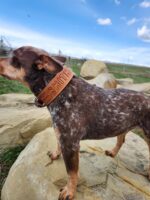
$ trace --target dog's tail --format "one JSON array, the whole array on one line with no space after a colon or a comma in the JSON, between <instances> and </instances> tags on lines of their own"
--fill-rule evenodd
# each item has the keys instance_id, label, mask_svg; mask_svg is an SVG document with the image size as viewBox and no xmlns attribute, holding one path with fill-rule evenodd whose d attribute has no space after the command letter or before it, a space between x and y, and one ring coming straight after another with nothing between
<instances>
[{"instance_id":1,"label":"dog's tail","mask_svg":"<svg viewBox=\"0 0 150 200\"><path fill-rule=\"evenodd\" d=\"M147 138L150 140L150 106L148 112L146 115L145 115L142 121L142 125L141 123L142 127L140 128L142 128Z\"/></svg>"},{"instance_id":2,"label":"dog's tail","mask_svg":"<svg viewBox=\"0 0 150 200\"><path fill-rule=\"evenodd\" d=\"M150 97L147 98L148 101L146 102L148 102L146 108L147 106L146 111L147 109L146 113L141 121L140 126L143 130L144 132L146 137L150 140Z\"/></svg>"}]
</instances>

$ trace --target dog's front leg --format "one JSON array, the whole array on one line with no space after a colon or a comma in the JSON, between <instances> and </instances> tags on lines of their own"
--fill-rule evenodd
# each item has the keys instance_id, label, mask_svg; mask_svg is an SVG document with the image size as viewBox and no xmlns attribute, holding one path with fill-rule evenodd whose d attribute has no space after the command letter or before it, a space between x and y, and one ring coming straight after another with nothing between
<instances>
[{"instance_id":1,"label":"dog's front leg","mask_svg":"<svg viewBox=\"0 0 150 200\"><path fill-rule=\"evenodd\" d=\"M150 140L148 144L149 148L149 164L148 177L150 181Z\"/></svg>"},{"instance_id":2,"label":"dog's front leg","mask_svg":"<svg viewBox=\"0 0 150 200\"><path fill-rule=\"evenodd\" d=\"M78 174L79 160L79 150L73 151L72 148L66 149L65 147L63 150L62 148L62 153L66 167L66 168L68 175L68 182L66 186L62 189L60 191L59 200L72 200L74 197L76 190L78 178Z\"/></svg>"},{"instance_id":3,"label":"dog's front leg","mask_svg":"<svg viewBox=\"0 0 150 200\"><path fill-rule=\"evenodd\" d=\"M47 154L50 158L53 163L53 160L57 160L60 156L61 154L60 141L59 143L60 134L58 129L56 127L54 130L56 135L57 141L57 149L54 151L53 152L49 151L48 152Z\"/></svg>"},{"instance_id":4,"label":"dog's front leg","mask_svg":"<svg viewBox=\"0 0 150 200\"><path fill-rule=\"evenodd\" d=\"M149 181L150 179L150 139L147 139L147 143L149 148L149 163L148 176Z\"/></svg>"}]
</instances>

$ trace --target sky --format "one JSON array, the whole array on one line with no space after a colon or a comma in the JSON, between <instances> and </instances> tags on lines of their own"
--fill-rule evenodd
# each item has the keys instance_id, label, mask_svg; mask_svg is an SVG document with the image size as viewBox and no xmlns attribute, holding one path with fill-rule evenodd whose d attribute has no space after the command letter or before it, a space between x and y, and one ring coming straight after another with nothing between
<instances>
[{"instance_id":1,"label":"sky","mask_svg":"<svg viewBox=\"0 0 150 200\"><path fill-rule=\"evenodd\" d=\"M150 0L12 0L3 0L0 5L0 34L6 37L13 47L17 47L29 45L45 49L46 50L51 53L57 53L60 49L63 54L70 56L82 58L96 59L114 62L128 63L149 66L150 68Z\"/></svg>"}]
</instances>

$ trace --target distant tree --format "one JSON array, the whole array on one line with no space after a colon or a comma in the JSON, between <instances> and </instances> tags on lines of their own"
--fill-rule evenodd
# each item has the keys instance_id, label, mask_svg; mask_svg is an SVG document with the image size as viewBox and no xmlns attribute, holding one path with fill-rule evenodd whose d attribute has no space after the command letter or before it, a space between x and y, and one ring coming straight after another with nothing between
<instances>
[{"instance_id":1,"label":"distant tree","mask_svg":"<svg viewBox=\"0 0 150 200\"><path fill-rule=\"evenodd\" d=\"M10 53L12 49L11 46L5 37L1 36L0 41L0 56L6 56L10 54L8 53Z\"/></svg>"},{"instance_id":2,"label":"distant tree","mask_svg":"<svg viewBox=\"0 0 150 200\"><path fill-rule=\"evenodd\" d=\"M58 52L59 57L60 56L62 55L62 51L60 49Z\"/></svg>"}]
</instances>

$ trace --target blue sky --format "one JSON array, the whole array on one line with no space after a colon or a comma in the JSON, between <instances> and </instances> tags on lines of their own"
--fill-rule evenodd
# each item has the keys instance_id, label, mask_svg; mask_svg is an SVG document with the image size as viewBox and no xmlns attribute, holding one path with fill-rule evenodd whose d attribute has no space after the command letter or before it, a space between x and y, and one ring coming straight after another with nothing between
<instances>
[{"instance_id":1,"label":"blue sky","mask_svg":"<svg viewBox=\"0 0 150 200\"><path fill-rule=\"evenodd\" d=\"M0 35L5 35L13 46L17 47L25 45L30 45L42 48L53 53L57 53L59 49L65 54L70 56L91 58L116 62L120 62L136 64L150 66L150 0L72 0L13 0L6 0L1 1L0 12Z\"/></svg>"}]
</instances>

